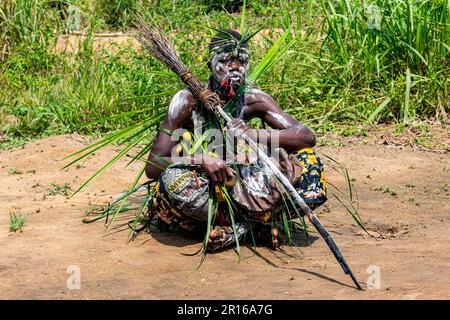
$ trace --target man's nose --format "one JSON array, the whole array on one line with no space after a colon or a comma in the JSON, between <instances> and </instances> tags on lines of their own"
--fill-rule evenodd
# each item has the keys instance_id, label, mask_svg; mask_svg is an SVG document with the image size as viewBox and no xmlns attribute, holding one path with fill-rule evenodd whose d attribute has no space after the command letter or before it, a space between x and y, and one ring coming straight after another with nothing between
<instances>
[{"instance_id":1,"label":"man's nose","mask_svg":"<svg viewBox=\"0 0 450 320\"><path fill-rule=\"evenodd\" d=\"M231 60L229 64L229 70L231 71L235 71L239 70L240 64L237 60Z\"/></svg>"}]
</instances>

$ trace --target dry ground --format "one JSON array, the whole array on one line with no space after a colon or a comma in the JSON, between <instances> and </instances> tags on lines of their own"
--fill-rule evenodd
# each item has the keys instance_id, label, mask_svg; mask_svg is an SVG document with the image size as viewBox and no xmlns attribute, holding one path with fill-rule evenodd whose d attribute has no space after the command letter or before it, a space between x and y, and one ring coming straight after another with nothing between
<instances>
[{"instance_id":1,"label":"dry ground","mask_svg":"<svg viewBox=\"0 0 450 320\"><path fill-rule=\"evenodd\" d=\"M308 247L301 238L297 249L283 247L284 251L273 251L260 247L256 256L248 247L242 249L242 260L238 264L233 250L208 255L199 271L194 270L199 260L199 256L189 257L180 254L195 252L199 247L200 241L186 234L161 233L150 235L142 232L134 242L126 243L128 232L121 229L105 229L102 223L82 224L83 211L89 204L107 200L128 187L139 166L124 167L125 161L106 172L80 193L69 199L63 195L51 195L52 184L63 185L67 182L74 189L118 151L110 149L84 161L81 166L60 170L64 163L63 157L85 145L85 138L75 135L53 137L30 143L21 148L0 152L0 258L0 299L208 299L423 299L450 298L450 162L448 152L430 152L394 144L384 132L376 132L373 139L346 141L339 139L331 145L318 148L319 154L326 154L349 166L359 198L359 209L372 237L364 234L334 198L318 211L320 219L332 234L365 291L355 290L350 278L344 274L322 239L318 238ZM79 266L81 273L81 290L69 290L66 285L69 275L66 270L73 265ZM13 233L8 230L11 212L27 217L27 222L22 232ZM380 268L380 289L367 289L368 271L374 265ZM328 180L344 190L345 180L328 166L327 171ZM438 139L448 139L448 131ZM326 165L331 162L322 157Z\"/></svg>"}]
</instances>

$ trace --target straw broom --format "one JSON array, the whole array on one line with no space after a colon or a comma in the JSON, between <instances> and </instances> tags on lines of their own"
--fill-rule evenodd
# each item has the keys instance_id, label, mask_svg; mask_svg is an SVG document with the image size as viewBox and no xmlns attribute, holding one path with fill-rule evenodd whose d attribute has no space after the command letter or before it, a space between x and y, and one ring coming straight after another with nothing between
<instances>
[{"instance_id":1,"label":"straw broom","mask_svg":"<svg viewBox=\"0 0 450 320\"><path fill-rule=\"evenodd\" d=\"M183 63L180 59L176 51L171 46L169 41L159 28L148 25L139 15L136 23L137 31L135 35L138 40L146 49L178 75L183 82L189 87L195 97L200 100L205 107L223 117L227 124L231 122L232 118L222 110L223 102L217 94L207 89L205 85L197 79ZM273 172L289 193L293 199L324 239L345 273L349 275L359 290L363 290L354 275L335 242L329 233L324 227L307 204L303 200L289 181L278 168L250 137L243 133L240 136L257 154L262 163Z\"/></svg>"}]
</instances>

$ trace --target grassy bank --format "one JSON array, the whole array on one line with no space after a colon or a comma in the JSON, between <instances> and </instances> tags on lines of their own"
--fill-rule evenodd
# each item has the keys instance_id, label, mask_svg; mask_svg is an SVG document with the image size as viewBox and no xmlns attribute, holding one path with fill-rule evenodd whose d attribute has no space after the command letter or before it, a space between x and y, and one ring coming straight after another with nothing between
<instances>
[{"instance_id":1,"label":"grassy bank","mask_svg":"<svg viewBox=\"0 0 450 320\"><path fill-rule=\"evenodd\" d=\"M132 14L144 7L153 18L159 21L179 50L182 58L200 77L206 79L208 72L206 65L206 43L211 32L207 26L239 28L242 6L223 0L223 6L217 5L217 1L173 1L105 0L85 1L8 0L0 4L0 135L3 146L13 145L26 140L53 134L76 132L87 134L102 134L150 117L167 106L170 96L183 85L146 53L124 44L115 50L95 49L94 42L97 33L131 31ZM296 43L276 66L262 77L258 84L275 98L281 107L320 133L332 131L348 135L365 133L362 125L393 122L405 126L422 119L446 119L450 108L450 0L424 1L399 0L357 1L274 1L248 1L246 22L253 29L264 28L251 46L254 62L259 61L278 37L281 29L290 29L297 38ZM69 32L83 33L77 50L62 52L56 49L59 36Z\"/></svg>"}]
</instances>

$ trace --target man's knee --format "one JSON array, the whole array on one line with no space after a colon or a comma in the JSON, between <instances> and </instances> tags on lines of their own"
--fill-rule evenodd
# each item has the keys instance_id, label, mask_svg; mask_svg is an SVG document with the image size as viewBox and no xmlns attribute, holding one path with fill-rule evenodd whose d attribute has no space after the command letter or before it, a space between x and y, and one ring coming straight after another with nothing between
<instances>
[{"instance_id":1,"label":"man's knee","mask_svg":"<svg viewBox=\"0 0 450 320\"><path fill-rule=\"evenodd\" d=\"M176 166L167 168L161 175L159 179L159 188L160 192L172 206L176 210L182 214L201 221L206 221L207 217L209 190L209 178L197 168L189 166Z\"/></svg>"}]
</instances>

